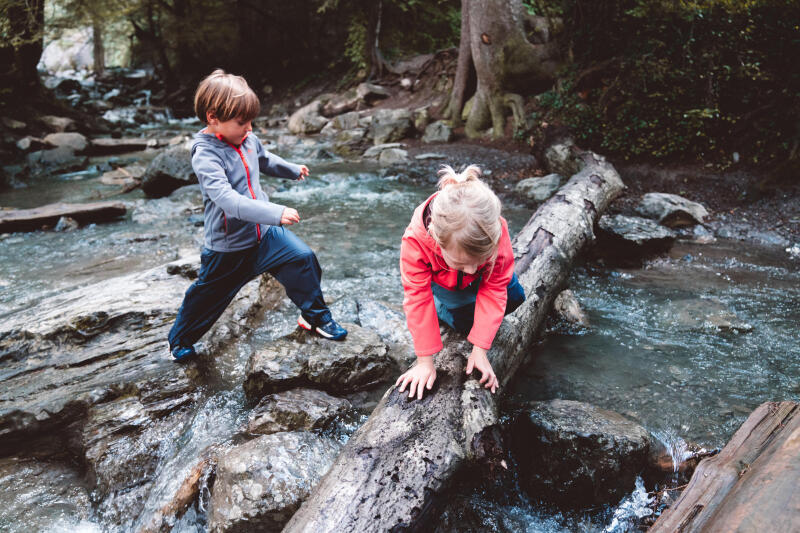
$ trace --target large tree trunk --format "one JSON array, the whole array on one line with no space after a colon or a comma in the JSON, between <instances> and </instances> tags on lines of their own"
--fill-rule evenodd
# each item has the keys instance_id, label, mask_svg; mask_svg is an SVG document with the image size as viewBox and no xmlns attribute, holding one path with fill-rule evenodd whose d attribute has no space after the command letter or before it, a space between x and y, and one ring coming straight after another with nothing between
<instances>
[{"instance_id":1,"label":"large tree trunk","mask_svg":"<svg viewBox=\"0 0 800 533\"><path fill-rule=\"evenodd\" d=\"M101 76L105 73L105 52L103 34L103 24L99 16L93 14L92 19L93 41L93 57L94 71L96 75Z\"/></svg>"},{"instance_id":2,"label":"large tree trunk","mask_svg":"<svg viewBox=\"0 0 800 533\"><path fill-rule=\"evenodd\" d=\"M463 336L450 333L445 336L445 349L436 356L438 380L432 392L419 401L409 399L392 388L388 390L366 423L352 436L328 473L287 525L283 532L381 531L419 527L433 508L437 497L459 470L465 467L470 459L479 458L482 439L497 422L496 397L481 387L475 379L466 379L463 364L471 348ZM500 394L532 348L545 316L566 279L573 261L582 247L593 238L593 227L599 216L624 186L614 168L597 155L586 154L587 167L575 176L549 201L541 206L513 242L517 273L528 298L512 315L505 318L489 356L501 383Z\"/></svg>"},{"instance_id":3,"label":"large tree trunk","mask_svg":"<svg viewBox=\"0 0 800 533\"><path fill-rule=\"evenodd\" d=\"M552 82L559 64L557 47L554 41L543 44L532 44L527 39L524 27L524 12L521 0L485 0L480 2L462 1L462 45L460 49L459 66L461 70L462 55L466 50L463 33L468 26L469 53L477 75L477 87L472 107L467 120L466 132L469 137L479 136L490 125L493 129L493 137L498 138L504 135L505 125L505 108L519 100L507 97L507 93L533 83ZM466 80L464 75L458 80L458 72L451 101L450 116L454 117L462 111L455 108L455 100L459 98L463 101L463 93ZM521 110L517 109L514 116L521 116Z\"/></svg>"},{"instance_id":4,"label":"large tree trunk","mask_svg":"<svg viewBox=\"0 0 800 533\"><path fill-rule=\"evenodd\" d=\"M455 127L462 126L462 119L461 117L467 83L472 63L471 54L470 33L468 0L462 0L461 5L461 30L457 68L455 75L453 87L445 117L450 119Z\"/></svg>"},{"instance_id":5,"label":"large tree trunk","mask_svg":"<svg viewBox=\"0 0 800 533\"><path fill-rule=\"evenodd\" d=\"M700 462L688 486L674 505L663 514L650 530L651 533L717 531L721 532L800 531L800 492L797 487L800 476L800 405L796 402L767 402L758 407L749 417L719 454Z\"/></svg>"}]
</instances>

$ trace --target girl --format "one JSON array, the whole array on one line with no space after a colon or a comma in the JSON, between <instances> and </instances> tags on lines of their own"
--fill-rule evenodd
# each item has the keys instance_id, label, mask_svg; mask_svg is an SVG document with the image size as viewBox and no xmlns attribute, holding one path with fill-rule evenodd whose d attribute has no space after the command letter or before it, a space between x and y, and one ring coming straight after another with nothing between
<instances>
[{"instance_id":1,"label":"girl","mask_svg":"<svg viewBox=\"0 0 800 533\"><path fill-rule=\"evenodd\" d=\"M466 334L473 347L466 369L468 376L475 367L482 373L480 382L494 394L499 383L486 356L504 315L513 311L525 300L524 292L514 273L514 260L506 220L502 217L500 201L487 185L480 180L481 170L472 164L458 175L449 165L439 171L439 190L417 207L402 239L400 265L404 294L404 307L417 358L417 364L400 376L396 382L402 393L409 384L409 397L422 398L424 388L431 389L437 377L432 356L443 348L437 317L454 329Z\"/></svg>"}]
</instances>

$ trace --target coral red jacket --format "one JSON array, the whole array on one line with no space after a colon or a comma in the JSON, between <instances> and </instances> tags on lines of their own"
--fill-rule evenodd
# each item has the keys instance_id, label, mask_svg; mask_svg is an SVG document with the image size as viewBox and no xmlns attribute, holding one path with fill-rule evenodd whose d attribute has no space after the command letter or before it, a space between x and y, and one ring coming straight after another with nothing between
<instances>
[{"instance_id":1,"label":"coral red jacket","mask_svg":"<svg viewBox=\"0 0 800 533\"><path fill-rule=\"evenodd\" d=\"M416 209L402 239L400 265L404 296L403 304L409 330L413 339L415 351L418 356L430 356L441 350L443 346L431 286L432 281L449 290L463 289L483 273L483 277L477 293L473 326L467 338L474 345L489 350L504 315L507 298L507 287L513 277L514 259L506 220L501 217L502 230L497 257L493 266L488 262L482 265L475 274L471 275L452 270L443 259L440 247L428 232L423 219L425 208L438 193L434 193ZM459 273L462 277L459 285Z\"/></svg>"}]
</instances>

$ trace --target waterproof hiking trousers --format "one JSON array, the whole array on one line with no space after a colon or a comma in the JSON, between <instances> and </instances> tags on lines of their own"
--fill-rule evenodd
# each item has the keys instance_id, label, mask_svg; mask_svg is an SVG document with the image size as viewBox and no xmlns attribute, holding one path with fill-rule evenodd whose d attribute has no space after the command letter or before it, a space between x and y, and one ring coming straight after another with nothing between
<instances>
[{"instance_id":1,"label":"waterproof hiking trousers","mask_svg":"<svg viewBox=\"0 0 800 533\"><path fill-rule=\"evenodd\" d=\"M452 328L467 335L473 327L476 298L481 279L479 278L463 289L451 290L432 282L432 290L438 317ZM518 280L517 275L513 274L512 278L507 287L507 299L505 315L509 314L519 307L525 300L524 290Z\"/></svg>"}]
</instances>

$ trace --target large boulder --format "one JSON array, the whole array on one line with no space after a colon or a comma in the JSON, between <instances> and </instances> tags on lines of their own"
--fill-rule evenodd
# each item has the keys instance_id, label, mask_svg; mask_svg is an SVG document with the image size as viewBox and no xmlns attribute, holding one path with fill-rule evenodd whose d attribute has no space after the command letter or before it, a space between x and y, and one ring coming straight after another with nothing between
<instances>
[{"instance_id":1,"label":"large boulder","mask_svg":"<svg viewBox=\"0 0 800 533\"><path fill-rule=\"evenodd\" d=\"M335 397L319 390L303 388L298 388L279 393L265 396L250 413L248 419L247 432L253 434L267 434L288 431L323 429L331 425L335 420L348 412L353 407L347 400Z\"/></svg>"},{"instance_id":2,"label":"large boulder","mask_svg":"<svg viewBox=\"0 0 800 533\"><path fill-rule=\"evenodd\" d=\"M695 225L703 222L708 213L705 207L697 202L693 202L675 194L663 193L646 193L637 207L638 213L645 217L657 220L660 224L670 227L682 227Z\"/></svg>"},{"instance_id":3,"label":"large boulder","mask_svg":"<svg viewBox=\"0 0 800 533\"><path fill-rule=\"evenodd\" d=\"M315 100L294 112L289 119L288 126L289 131L293 134L307 134L320 132L329 120L320 114L323 105L321 100Z\"/></svg>"},{"instance_id":4,"label":"large boulder","mask_svg":"<svg viewBox=\"0 0 800 533\"><path fill-rule=\"evenodd\" d=\"M198 183L197 177L194 173L191 162L191 150L185 146L181 145L167 149L156 156L151 162L144 174L141 187L146 196L150 198L158 198L166 196L175 190L181 187Z\"/></svg>"},{"instance_id":5,"label":"large boulder","mask_svg":"<svg viewBox=\"0 0 800 533\"><path fill-rule=\"evenodd\" d=\"M375 112L372 119L369 131L369 135L373 140L373 144L377 146L383 144L398 141L406 137L413 128L410 111L406 109L380 109Z\"/></svg>"},{"instance_id":6,"label":"large boulder","mask_svg":"<svg viewBox=\"0 0 800 533\"><path fill-rule=\"evenodd\" d=\"M28 154L26 159L28 168L32 174L54 173L76 171L86 168L88 161L88 157L76 155L74 151L68 146L62 146L57 148L34 151Z\"/></svg>"},{"instance_id":7,"label":"large boulder","mask_svg":"<svg viewBox=\"0 0 800 533\"><path fill-rule=\"evenodd\" d=\"M634 488L636 477L648 467L651 448L656 446L652 436L642 427L619 414L588 404L567 400L553 400L544 402L532 402L524 412L516 417L511 428L511 446L520 466L520 480L532 499L545 501L567 508L576 508L617 502Z\"/></svg>"},{"instance_id":8,"label":"large boulder","mask_svg":"<svg viewBox=\"0 0 800 533\"><path fill-rule=\"evenodd\" d=\"M644 258L666 252L671 248L677 236L674 232L663 226L659 225L648 219L623 215L605 215L599 220L596 234L597 240L594 251L612 265L638 265Z\"/></svg>"},{"instance_id":9,"label":"large boulder","mask_svg":"<svg viewBox=\"0 0 800 533\"><path fill-rule=\"evenodd\" d=\"M391 360L387 355L387 348L377 334L353 324L345 324L349 336L342 342L334 342L317 337L301 330L275 341L265 348L255 352L248 362L244 387L249 401L255 401L267 394L308 384L332 392L346 393L368 388L387 378L391 368Z\"/></svg>"},{"instance_id":10,"label":"large boulder","mask_svg":"<svg viewBox=\"0 0 800 533\"><path fill-rule=\"evenodd\" d=\"M329 136L334 136L339 132L359 128L359 124L360 116L358 112L353 111L339 115L331 119L325 126L320 133Z\"/></svg>"},{"instance_id":11,"label":"large boulder","mask_svg":"<svg viewBox=\"0 0 800 533\"><path fill-rule=\"evenodd\" d=\"M338 441L308 432L283 432L264 436L235 447L219 458L208 517L208 527L210 532L279 532L331 466L342 446Z\"/></svg>"},{"instance_id":12,"label":"large boulder","mask_svg":"<svg viewBox=\"0 0 800 533\"><path fill-rule=\"evenodd\" d=\"M422 136L422 141L427 143L442 142L450 142L453 137L453 132L451 127L443 121L437 121L430 124L425 128L423 138Z\"/></svg>"},{"instance_id":13,"label":"large boulder","mask_svg":"<svg viewBox=\"0 0 800 533\"><path fill-rule=\"evenodd\" d=\"M515 187L515 191L521 196L535 202L543 202L550 198L562 185L563 179L559 174L550 174L543 177L534 177L521 180Z\"/></svg>"}]
</instances>

